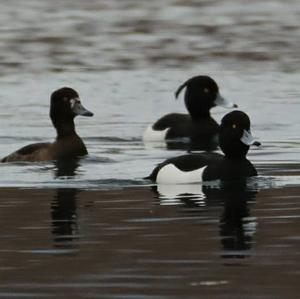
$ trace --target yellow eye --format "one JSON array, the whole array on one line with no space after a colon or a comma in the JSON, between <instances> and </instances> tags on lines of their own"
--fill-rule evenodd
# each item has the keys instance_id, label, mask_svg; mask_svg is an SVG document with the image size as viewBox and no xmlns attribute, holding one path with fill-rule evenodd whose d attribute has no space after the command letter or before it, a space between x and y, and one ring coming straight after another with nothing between
<instances>
[{"instance_id":1,"label":"yellow eye","mask_svg":"<svg viewBox=\"0 0 300 299\"><path fill-rule=\"evenodd\" d=\"M207 93L209 93L209 89L208 88L204 88L204 92Z\"/></svg>"},{"instance_id":2,"label":"yellow eye","mask_svg":"<svg viewBox=\"0 0 300 299\"><path fill-rule=\"evenodd\" d=\"M233 128L235 129L237 127L236 124L233 124L232 127Z\"/></svg>"}]
</instances>

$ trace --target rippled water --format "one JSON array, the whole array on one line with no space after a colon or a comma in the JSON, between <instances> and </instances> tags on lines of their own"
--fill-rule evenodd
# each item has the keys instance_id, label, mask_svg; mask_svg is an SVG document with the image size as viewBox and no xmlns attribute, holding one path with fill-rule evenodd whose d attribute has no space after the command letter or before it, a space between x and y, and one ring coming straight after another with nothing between
<instances>
[{"instance_id":1,"label":"rippled water","mask_svg":"<svg viewBox=\"0 0 300 299\"><path fill-rule=\"evenodd\" d=\"M1 157L29 143L52 140L56 137L49 118L49 97L52 91L67 84L79 92L85 106L95 114L93 118L76 118L76 127L89 149L89 156L63 169L55 163L14 163L1 165L0 298L50 298L54 296L78 298L200 298L296 298L299 291L299 208L300 163L299 121L300 7L299 1L192 1L171 0L137 1L4 0L1 4L0 19L0 124L0 153ZM264 145L249 152L249 159L257 166L260 176L246 186L203 188L199 185L179 186L171 188L150 186L142 180L159 161L183 152L142 143L141 137L143 130L162 115L171 111L185 112L182 99L174 101L174 92L185 79L198 74L208 74L217 81L224 96L235 102L251 117L254 133ZM228 110L215 108L212 115L219 121Z\"/></svg>"}]
</instances>

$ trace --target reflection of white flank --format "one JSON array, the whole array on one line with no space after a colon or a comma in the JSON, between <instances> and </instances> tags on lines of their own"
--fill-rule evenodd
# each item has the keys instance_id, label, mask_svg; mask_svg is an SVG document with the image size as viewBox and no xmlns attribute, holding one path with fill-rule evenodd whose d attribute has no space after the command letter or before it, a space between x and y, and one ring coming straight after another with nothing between
<instances>
[{"instance_id":1,"label":"reflection of white flank","mask_svg":"<svg viewBox=\"0 0 300 299\"><path fill-rule=\"evenodd\" d=\"M203 172L206 167L206 166L202 167L202 168L191 171L182 171L179 169L173 164L167 164L159 170L156 180L158 184L182 184L191 183L202 182L202 178Z\"/></svg>"},{"instance_id":2,"label":"reflection of white flank","mask_svg":"<svg viewBox=\"0 0 300 299\"><path fill-rule=\"evenodd\" d=\"M176 185L164 184L158 184L157 186L157 190L160 196L160 198L164 199L173 198L173 199L178 198L180 199L184 194L186 198L188 193L192 197L190 198L197 196L197 200L198 200L205 197L203 192L202 191L202 185L197 183L198 184L180 184Z\"/></svg>"},{"instance_id":3,"label":"reflection of white flank","mask_svg":"<svg viewBox=\"0 0 300 299\"><path fill-rule=\"evenodd\" d=\"M170 129L168 128L167 128L164 130L153 130L152 125L150 125L145 131L143 135L143 141L148 142L157 142L164 141L168 130Z\"/></svg>"}]
</instances>

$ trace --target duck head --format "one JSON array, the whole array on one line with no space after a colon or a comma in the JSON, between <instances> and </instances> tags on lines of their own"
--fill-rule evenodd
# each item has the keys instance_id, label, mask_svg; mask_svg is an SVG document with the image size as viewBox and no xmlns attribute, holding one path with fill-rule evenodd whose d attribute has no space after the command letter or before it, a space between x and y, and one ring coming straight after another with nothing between
<instances>
[{"instance_id":1,"label":"duck head","mask_svg":"<svg viewBox=\"0 0 300 299\"><path fill-rule=\"evenodd\" d=\"M260 146L261 144L252 137L250 127L250 120L247 114L241 111L232 111L224 116L221 122L219 134L219 142L221 149L224 153L226 157L233 158L244 158L246 155L251 145Z\"/></svg>"},{"instance_id":2,"label":"duck head","mask_svg":"<svg viewBox=\"0 0 300 299\"><path fill-rule=\"evenodd\" d=\"M84 108L80 100L78 93L74 89L67 87L63 87L53 92L51 96L50 111L50 117L52 121L54 126L57 130L61 130L63 128L67 128L74 127L74 121L73 123L74 118L78 115L90 117L93 116L93 113Z\"/></svg>"},{"instance_id":3,"label":"duck head","mask_svg":"<svg viewBox=\"0 0 300 299\"><path fill-rule=\"evenodd\" d=\"M233 103L228 101L220 95L218 84L209 76L196 76L191 78L181 85L176 91L175 96L177 98L182 90L182 89L186 87L184 98L186 107L193 119L204 117L210 115L209 110L213 107L218 106L222 106L228 108L237 108L237 105Z\"/></svg>"}]
</instances>

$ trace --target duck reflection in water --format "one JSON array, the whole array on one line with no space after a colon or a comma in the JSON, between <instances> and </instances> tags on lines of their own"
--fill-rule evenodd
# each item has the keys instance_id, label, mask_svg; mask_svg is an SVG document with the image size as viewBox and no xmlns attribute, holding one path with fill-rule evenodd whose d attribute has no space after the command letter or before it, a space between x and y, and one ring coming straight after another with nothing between
<instances>
[{"instance_id":1,"label":"duck reflection in water","mask_svg":"<svg viewBox=\"0 0 300 299\"><path fill-rule=\"evenodd\" d=\"M203 151L210 152L216 150L218 147L219 141L218 143L218 138L214 135L215 136L210 136L201 140L197 140L197 142L191 140L187 138L175 139L167 140L159 142L150 142L144 141L144 144L145 148L150 149L154 149L158 148L159 149L163 148L169 150L181 150L185 151L189 153L193 151Z\"/></svg>"},{"instance_id":2,"label":"duck reflection in water","mask_svg":"<svg viewBox=\"0 0 300 299\"><path fill-rule=\"evenodd\" d=\"M80 190L75 188L58 188L52 202L51 207L52 229L54 244L55 247L63 248L67 249L74 248L74 241L79 238L79 228L77 218L77 207L76 198ZM79 165L79 158L74 159L57 160L55 163L55 178L64 178L66 179L74 177L76 175L76 171Z\"/></svg>"},{"instance_id":3,"label":"duck reflection in water","mask_svg":"<svg viewBox=\"0 0 300 299\"><path fill-rule=\"evenodd\" d=\"M73 158L65 159L61 159L57 160L54 162L55 170L54 177L55 179L60 178L71 178L75 176L76 176L77 172L76 171L80 165L80 162L81 158L79 157L75 157Z\"/></svg>"},{"instance_id":4,"label":"duck reflection in water","mask_svg":"<svg viewBox=\"0 0 300 299\"><path fill-rule=\"evenodd\" d=\"M228 258L243 258L250 255L249 251L253 243L253 236L256 231L256 219L250 215L250 206L255 200L258 190L252 186L248 186L246 180L242 180L237 182L223 182L220 189L204 187L203 193L204 192L208 201L212 201L221 200L223 204L223 210L220 219L220 234L222 246L225 252L221 257Z\"/></svg>"},{"instance_id":5,"label":"duck reflection in water","mask_svg":"<svg viewBox=\"0 0 300 299\"><path fill-rule=\"evenodd\" d=\"M170 140L166 141L166 148L169 150L184 150L188 152L195 151L205 151L209 152L213 151L217 149L219 144L218 139L216 136L210 136L206 138L204 138L201 140L193 141L189 140L188 142L184 140Z\"/></svg>"},{"instance_id":6,"label":"duck reflection in water","mask_svg":"<svg viewBox=\"0 0 300 299\"><path fill-rule=\"evenodd\" d=\"M221 256L225 258L244 258L249 256L251 247L253 243L253 236L256 231L256 219L250 215L250 205L254 202L259 189L254 185L255 179L246 179L231 181L225 181L215 184L210 184L202 185L198 184L180 185L158 185L151 188L158 196L161 205L176 204L180 206L180 211L185 213L193 218L197 213L204 217L206 213L211 217L215 217L214 211L220 211L214 208L221 208L220 222L220 235L221 245L223 250Z\"/></svg>"}]
</instances>

